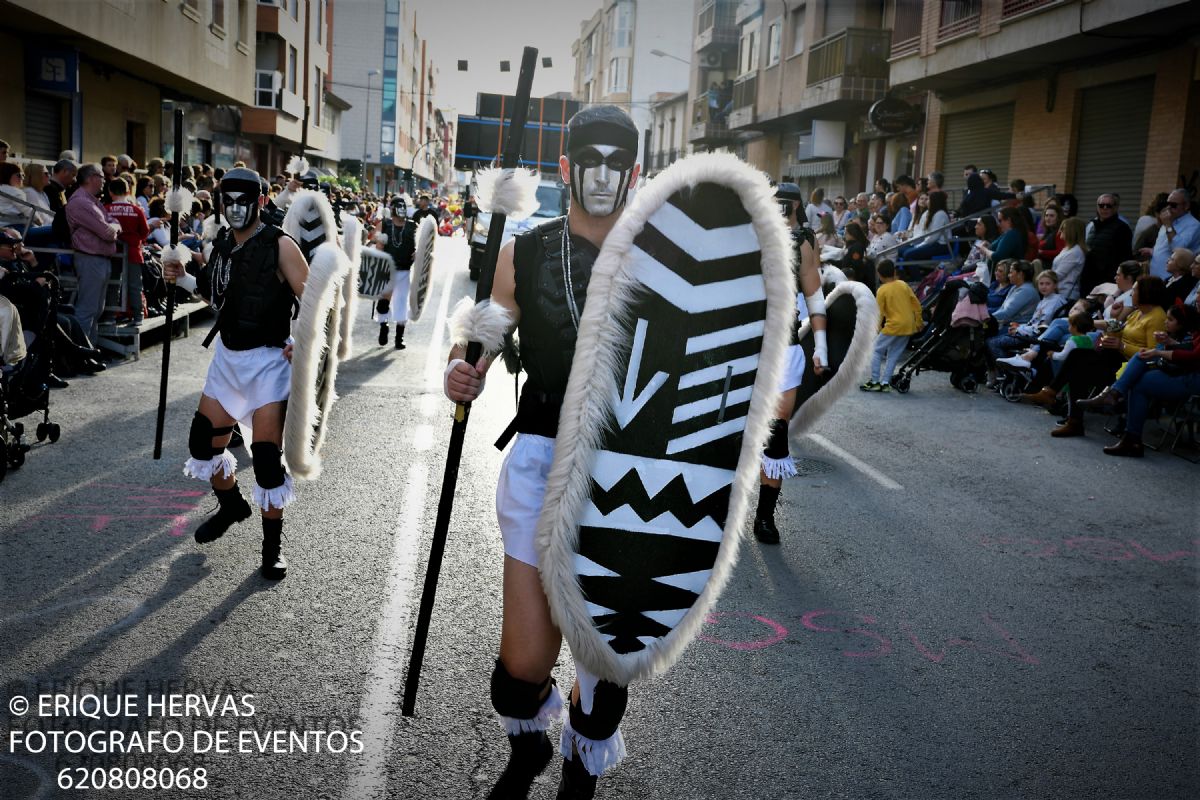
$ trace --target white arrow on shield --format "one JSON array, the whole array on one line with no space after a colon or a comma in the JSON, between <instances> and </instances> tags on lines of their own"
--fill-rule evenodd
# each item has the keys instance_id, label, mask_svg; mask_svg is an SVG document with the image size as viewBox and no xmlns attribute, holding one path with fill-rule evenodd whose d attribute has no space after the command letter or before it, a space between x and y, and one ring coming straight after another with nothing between
<instances>
[{"instance_id":1,"label":"white arrow on shield","mask_svg":"<svg viewBox=\"0 0 1200 800\"><path fill-rule=\"evenodd\" d=\"M668 374L661 371L657 372L644 389L640 395L636 395L636 384L643 353L648 323L646 319L638 319L635 330L635 334L623 392L614 399L614 415L619 425L623 429L630 423L648 402L656 391L664 385L668 378Z\"/></svg>"}]
</instances>

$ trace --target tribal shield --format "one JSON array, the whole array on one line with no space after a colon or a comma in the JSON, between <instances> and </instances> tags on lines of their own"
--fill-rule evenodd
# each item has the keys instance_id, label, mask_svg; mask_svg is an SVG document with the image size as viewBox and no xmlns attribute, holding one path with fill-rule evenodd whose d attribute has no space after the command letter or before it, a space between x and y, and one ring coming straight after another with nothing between
<instances>
[{"instance_id":1,"label":"tribal shield","mask_svg":"<svg viewBox=\"0 0 1200 800\"><path fill-rule=\"evenodd\" d=\"M794 319L795 295L792 242L764 175L730 154L701 154L676 162L641 189L606 239L589 285L537 534L539 567L554 619L570 643L574 656L597 676L621 684L667 670L696 635L733 568L761 462L761 450L779 399L777 387Z\"/></svg>"},{"instance_id":2,"label":"tribal shield","mask_svg":"<svg viewBox=\"0 0 1200 800\"><path fill-rule=\"evenodd\" d=\"M357 285L358 294L362 297L372 299L390 298L394 285L395 262L391 255L382 250L371 248L362 248L360 255Z\"/></svg>"},{"instance_id":3,"label":"tribal shield","mask_svg":"<svg viewBox=\"0 0 1200 800\"><path fill-rule=\"evenodd\" d=\"M339 359L344 360L350 357L352 350L352 332L357 296L357 272L352 266L358 265L362 248L362 225L355 216L342 211L340 218L342 225L342 249L352 267L346 274L342 291L343 303L339 350Z\"/></svg>"},{"instance_id":4,"label":"tribal shield","mask_svg":"<svg viewBox=\"0 0 1200 800\"><path fill-rule=\"evenodd\" d=\"M334 241L328 241L314 250L296 321L293 325L294 346L292 362L291 393L285 420L284 443L285 458L292 474L301 479L315 479L321 472L320 449L327 433L329 413L336 399L335 386L341 330L341 319L344 309L343 289L351 265L345 254Z\"/></svg>"},{"instance_id":5,"label":"tribal shield","mask_svg":"<svg viewBox=\"0 0 1200 800\"><path fill-rule=\"evenodd\" d=\"M870 289L860 282L845 281L837 284L826 297L827 321L827 349L832 371L818 377L812 369L806 369L801 385L797 388L796 407L789 425L789 433L794 436L805 431L841 397L856 384L870 360L878 327L878 305ZM806 319L799 332L800 345L805 349L806 364L812 364L813 340L810 321Z\"/></svg>"},{"instance_id":6,"label":"tribal shield","mask_svg":"<svg viewBox=\"0 0 1200 800\"><path fill-rule=\"evenodd\" d=\"M328 200L321 192L303 189L294 193L282 224L283 230L297 242L307 261L312 264L315 249L325 242L337 243L338 230L336 220Z\"/></svg>"},{"instance_id":7,"label":"tribal shield","mask_svg":"<svg viewBox=\"0 0 1200 800\"><path fill-rule=\"evenodd\" d=\"M431 289L434 249L437 238L437 226L432 217L425 217L420 223L416 236L415 250L410 275L410 286L408 298L408 319L415 322L420 318L427 301Z\"/></svg>"}]
</instances>

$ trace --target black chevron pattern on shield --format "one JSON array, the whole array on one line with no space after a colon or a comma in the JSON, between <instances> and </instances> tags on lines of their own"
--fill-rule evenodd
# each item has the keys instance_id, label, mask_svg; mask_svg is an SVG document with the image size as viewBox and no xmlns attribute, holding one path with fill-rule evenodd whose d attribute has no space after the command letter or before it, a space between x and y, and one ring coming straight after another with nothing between
<instances>
[{"instance_id":1,"label":"black chevron pattern on shield","mask_svg":"<svg viewBox=\"0 0 1200 800\"><path fill-rule=\"evenodd\" d=\"M300 239L298 243L302 252L307 260L311 263L312 255L316 248L327 240L324 221L318 211L314 207L314 212L311 216L298 220L300 231Z\"/></svg>"},{"instance_id":2,"label":"black chevron pattern on shield","mask_svg":"<svg viewBox=\"0 0 1200 800\"><path fill-rule=\"evenodd\" d=\"M618 371L613 423L598 447L603 451L592 467L592 491L581 521L576 571L597 630L617 653L638 652L670 633L696 601L714 567L721 542L765 329L766 301L759 244L750 217L734 190L714 184L701 184L677 193L651 215L626 256L628 268L642 287L628 308L624 370Z\"/></svg>"}]
</instances>

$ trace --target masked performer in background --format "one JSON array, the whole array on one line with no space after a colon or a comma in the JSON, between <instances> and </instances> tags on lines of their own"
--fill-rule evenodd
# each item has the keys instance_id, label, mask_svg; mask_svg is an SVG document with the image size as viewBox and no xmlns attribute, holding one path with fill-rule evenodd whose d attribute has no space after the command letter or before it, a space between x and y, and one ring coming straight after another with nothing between
<instances>
[{"instance_id":1,"label":"masked performer in background","mask_svg":"<svg viewBox=\"0 0 1200 800\"><path fill-rule=\"evenodd\" d=\"M640 169L636 162L639 134L627 115L614 106L597 106L578 112L567 125L566 155L560 158L560 173L573 193L568 214L515 237L500 253L490 302L457 313L456 342L446 374L446 394L457 403L476 399L489 362L487 356L474 366L464 363L462 342L473 339L494 348L498 337L516 324L520 340L520 362L527 375L515 419L498 445L502 447L515 432L516 440L503 465L497 489L497 513L504 544L504 604L500 651L491 680L491 700L510 739L512 756L489 798L525 798L533 781L550 761L553 750L546 731L562 711L562 701L551 674L563 639L552 618L539 575L534 536L553 455L559 415L574 354L578 328L593 264L607 235L617 221ZM593 798L598 776L623 758L625 749L619 726L627 701L627 688L593 677L579 665L561 741L564 759L558 798Z\"/></svg>"},{"instance_id":2,"label":"masked performer in background","mask_svg":"<svg viewBox=\"0 0 1200 800\"><path fill-rule=\"evenodd\" d=\"M285 407L290 391L291 363L290 327L294 309L307 281L308 265L296 242L259 217L266 198L258 174L244 167L227 171L220 184L222 212L229 227L221 230L196 281L199 292L217 312L215 349L189 436L190 457L183 471L187 476L211 482L219 504L216 514L200 525L193 536L199 544L218 540L233 524L251 517L251 508L241 493L235 476L236 458L226 450L235 421L254 430L250 447L255 476L252 498L261 509L263 533L261 575L274 581L286 577L287 565L281 551L283 509L294 500L292 480L283 466L282 451ZM164 260L164 275L188 289L182 253L170 250Z\"/></svg>"},{"instance_id":3,"label":"masked performer in background","mask_svg":"<svg viewBox=\"0 0 1200 800\"><path fill-rule=\"evenodd\" d=\"M391 256L395 265L392 295L390 299L382 298L377 301L374 319L380 326L378 342L382 346L387 344L390 324L395 323L395 350L405 350L403 336L408 310L408 298L410 286L410 272L414 259L417 224L408 218L406 203L402 196L398 195L392 199L390 218L381 221L377 232L384 236L383 243L384 250Z\"/></svg>"},{"instance_id":4,"label":"masked performer in background","mask_svg":"<svg viewBox=\"0 0 1200 800\"><path fill-rule=\"evenodd\" d=\"M789 451L788 424L795 409L797 390L803 380L805 369L805 354L797 338L801 323L807 317L811 317L814 340L813 370L818 376L826 374L829 362L826 329L826 309L813 230L797 222L797 212L804 199L797 184L783 182L777 187L776 196L792 230L799 290L796 297L797 319L783 377L779 387L782 394L776 417L771 423L771 434L763 453L760 491L754 523L754 535L763 544L780 544L780 535L774 517L783 479L797 475L797 469Z\"/></svg>"}]
</instances>

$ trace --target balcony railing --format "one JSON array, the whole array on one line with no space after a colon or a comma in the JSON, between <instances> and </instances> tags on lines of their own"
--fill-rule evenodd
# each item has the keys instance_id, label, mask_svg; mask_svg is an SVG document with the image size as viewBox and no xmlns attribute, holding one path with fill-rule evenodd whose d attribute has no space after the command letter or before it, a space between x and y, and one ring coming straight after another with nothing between
<instances>
[{"instance_id":1,"label":"balcony railing","mask_svg":"<svg viewBox=\"0 0 1200 800\"><path fill-rule=\"evenodd\" d=\"M755 105L757 98L757 73L742 79L734 83L733 87L732 104L734 110Z\"/></svg>"},{"instance_id":2,"label":"balcony railing","mask_svg":"<svg viewBox=\"0 0 1200 800\"><path fill-rule=\"evenodd\" d=\"M896 0L895 16L893 24L891 47L891 57L895 58L916 53L919 49L924 0Z\"/></svg>"},{"instance_id":3,"label":"balcony railing","mask_svg":"<svg viewBox=\"0 0 1200 800\"><path fill-rule=\"evenodd\" d=\"M815 43L811 49L808 61L807 84L809 86L837 77L888 78L889 66L887 62L891 39L891 31L885 30L858 28L847 28Z\"/></svg>"},{"instance_id":4,"label":"balcony railing","mask_svg":"<svg viewBox=\"0 0 1200 800\"><path fill-rule=\"evenodd\" d=\"M738 30L735 23L736 4L735 0L711 0L700 9L699 22L693 48L694 52L702 52L713 46L727 46L736 45L738 40Z\"/></svg>"},{"instance_id":5,"label":"balcony railing","mask_svg":"<svg viewBox=\"0 0 1200 800\"><path fill-rule=\"evenodd\" d=\"M938 42L970 32L978 29L981 9L981 0L942 0L938 32Z\"/></svg>"},{"instance_id":6,"label":"balcony railing","mask_svg":"<svg viewBox=\"0 0 1200 800\"><path fill-rule=\"evenodd\" d=\"M1023 14L1036 8L1053 4L1061 0L1002 0L1001 18L1004 19Z\"/></svg>"},{"instance_id":7,"label":"balcony railing","mask_svg":"<svg viewBox=\"0 0 1200 800\"><path fill-rule=\"evenodd\" d=\"M726 118L721 108L711 108L708 103L707 92L693 103L692 110L692 123L689 133L689 141L696 142L704 142L723 141L731 138Z\"/></svg>"}]
</instances>

